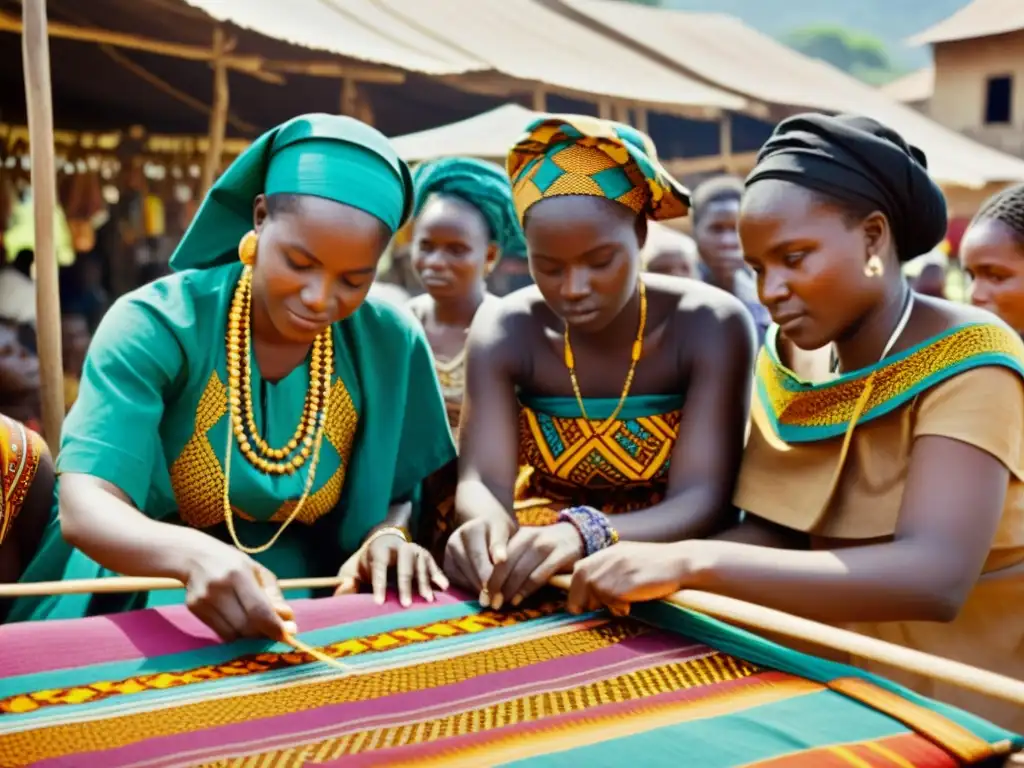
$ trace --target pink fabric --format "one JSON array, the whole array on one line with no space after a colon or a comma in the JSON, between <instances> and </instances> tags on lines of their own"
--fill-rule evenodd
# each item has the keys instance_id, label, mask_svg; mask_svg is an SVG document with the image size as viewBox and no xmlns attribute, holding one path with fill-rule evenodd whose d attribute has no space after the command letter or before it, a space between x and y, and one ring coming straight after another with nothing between
<instances>
[{"instance_id":1,"label":"pink fabric","mask_svg":"<svg viewBox=\"0 0 1024 768\"><path fill-rule=\"evenodd\" d=\"M182 605L71 621L29 622L0 625L0 676L4 677L65 669L71 661L75 667L145 658L196 650L221 643L216 635ZM377 606L369 593L339 598L299 600L292 603L301 633L382 616L404 610L394 594L390 594L384 606ZM466 596L451 592L438 594L433 605L418 599L414 607L452 604L464 601ZM67 632L67 626L73 623L75 632ZM47 649L45 654L38 653L42 644Z\"/></svg>"}]
</instances>

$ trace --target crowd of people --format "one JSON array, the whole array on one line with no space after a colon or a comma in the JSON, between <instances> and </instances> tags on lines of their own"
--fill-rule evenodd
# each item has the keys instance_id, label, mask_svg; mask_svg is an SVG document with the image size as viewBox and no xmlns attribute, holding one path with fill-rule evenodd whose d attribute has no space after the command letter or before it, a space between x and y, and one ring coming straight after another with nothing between
<instances>
[{"instance_id":1,"label":"crowd of people","mask_svg":"<svg viewBox=\"0 0 1024 768\"><path fill-rule=\"evenodd\" d=\"M25 598L1 607L8 622L73 617L183 601L224 639L289 633L293 616L280 579L340 574L340 593L370 588L381 601L391 572L404 605L455 584L494 609L520 605L558 573L572 573L569 610L627 612L630 605L693 586L841 626L1024 679L1024 614L1009 609L1024 596L1024 187L1008 188L982 207L959 248L976 307L913 290L902 266L940 246L947 232L946 202L919 150L873 119L811 114L780 122L747 179L714 178L690 193L661 167L649 138L629 126L574 116L538 118L509 151L506 169L468 158L444 159L409 170L382 134L353 119L314 114L297 118L261 136L217 181L170 260L172 273L115 300L95 331L68 317L65 349L75 400L52 460L20 398L30 401L39 368L17 324L3 326L4 506L0 527L0 580L42 581L124 575L175 577L181 591ZM426 291L407 303L371 288L390 240L408 225L410 260ZM885 668L908 687L1023 732L1022 712L983 697ZM488 278L505 254L526 252L533 284L500 298L488 290ZM692 238L665 224L691 214Z\"/></svg>"}]
</instances>

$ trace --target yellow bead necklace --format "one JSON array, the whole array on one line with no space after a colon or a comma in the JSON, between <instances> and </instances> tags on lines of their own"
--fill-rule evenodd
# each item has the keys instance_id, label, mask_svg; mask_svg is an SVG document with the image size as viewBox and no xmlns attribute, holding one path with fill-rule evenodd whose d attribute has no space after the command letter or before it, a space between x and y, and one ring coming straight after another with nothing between
<instances>
[{"instance_id":1,"label":"yellow bead necklace","mask_svg":"<svg viewBox=\"0 0 1024 768\"><path fill-rule=\"evenodd\" d=\"M294 435L283 448L271 448L260 436L253 416L251 362L249 352L251 348L251 268L246 265L238 282L229 315L226 345L228 381L227 393L231 427L227 432L227 445L224 462L225 479L223 499L225 522L236 547L251 555L268 550L300 513L309 497L316 474L327 415L328 399L333 370L333 338L329 327L317 336L313 344L310 367L310 384L300 422ZM232 508L229 497L231 457L235 439L247 461L265 474L293 474L309 460L308 474L302 495L294 509L272 538L261 547L250 548L240 543L235 530Z\"/></svg>"},{"instance_id":2,"label":"yellow bead necklace","mask_svg":"<svg viewBox=\"0 0 1024 768\"><path fill-rule=\"evenodd\" d=\"M628 396L635 374L636 367L643 353L643 341L647 317L647 301L645 285L641 278L638 282L640 309L640 318L636 338L632 346L630 366L618 404L614 411L603 423L600 429L602 430L616 420L624 405ZM569 336L569 327L566 323L564 334L564 354L565 364L568 370L572 386L583 418L592 421L586 412L575 369L575 363Z\"/></svg>"}]
</instances>

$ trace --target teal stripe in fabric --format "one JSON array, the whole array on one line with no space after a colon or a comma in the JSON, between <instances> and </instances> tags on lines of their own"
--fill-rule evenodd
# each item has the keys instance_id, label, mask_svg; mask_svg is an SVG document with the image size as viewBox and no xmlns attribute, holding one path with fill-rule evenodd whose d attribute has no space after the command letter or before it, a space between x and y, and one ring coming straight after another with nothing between
<instances>
[{"instance_id":1,"label":"teal stripe in fabric","mask_svg":"<svg viewBox=\"0 0 1024 768\"><path fill-rule=\"evenodd\" d=\"M503 764L515 768L561 768L567 765L603 766L642 765L646 768L676 768L680 766L707 768L729 768L805 750L837 744L879 739L911 732L893 719L831 691L823 691L752 707L736 713L705 717L657 728L630 736L605 740L586 746Z\"/></svg>"},{"instance_id":2,"label":"teal stripe in fabric","mask_svg":"<svg viewBox=\"0 0 1024 768\"><path fill-rule=\"evenodd\" d=\"M682 408L684 401L684 396L675 394L665 395L637 395L628 397L618 418L623 419L635 419L667 413ZM582 416L576 397L549 397L520 395L521 404L539 413L556 418L578 418ZM606 419L610 417L619 403L619 398L584 398L584 404L591 419Z\"/></svg>"},{"instance_id":3,"label":"teal stripe in fabric","mask_svg":"<svg viewBox=\"0 0 1024 768\"><path fill-rule=\"evenodd\" d=\"M999 352L981 352L926 377L905 392L882 403L864 412L857 421L858 425L862 425L896 410L926 391L966 371L985 366L1003 366L1024 378L1024 367L1017 357ZM758 378L756 382L758 396L775 433L784 441L790 443L814 442L844 436L849 423L807 426L782 423L774 411L762 380ZM779 381L785 389L792 392L811 391L820 388L828 388L864 377L872 372L898 363L924 348L965 329L982 323L967 323L935 336L883 361L878 364L843 375L822 385L815 385L795 377L791 379L784 378ZM775 364L779 364L776 345L778 330L777 326L770 329L764 352Z\"/></svg>"},{"instance_id":4,"label":"teal stripe in fabric","mask_svg":"<svg viewBox=\"0 0 1024 768\"><path fill-rule=\"evenodd\" d=\"M119 680L137 675L179 671L212 664L226 663L242 655L264 652L287 652L291 646L256 639L216 645L193 651L30 674L0 678L0 699L27 692L71 687L103 680ZM303 633L298 636L306 643L315 646L407 628L410 615L402 610L380 617ZM418 625L478 614L480 608L476 602L464 602L419 610L414 614Z\"/></svg>"},{"instance_id":5,"label":"teal stripe in fabric","mask_svg":"<svg viewBox=\"0 0 1024 768\"><path fill-rule=\"evenodd\" d=\"M733 655L758 665L771 668L822 683L843 677L855 677L866 680L921 706L936 712L967 729L992 744L1009 739L1018 749L1024 747L1024 737L998 727L978 717L951 706L930 700L904 687L855 667L802 653L785 647L710 617L663 602L634 605L631 612L634 617L664 629L685 635L725 653Z\"/></svg>"}]
</instances>

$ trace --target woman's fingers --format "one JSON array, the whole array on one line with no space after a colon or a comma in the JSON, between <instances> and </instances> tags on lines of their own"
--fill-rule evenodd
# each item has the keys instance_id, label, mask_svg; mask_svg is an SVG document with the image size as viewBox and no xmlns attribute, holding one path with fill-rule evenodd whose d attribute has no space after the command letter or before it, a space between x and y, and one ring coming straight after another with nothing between
<instances>
[{"instance_id":1,"label":"woman's fingers","mask_svg":"<svg viewBox=\"0 0 1024 768\"><path fill-rule=\"evenodd\" d=\"M432 588L432 584L428 562L431 558L425 550L419 549L414 556L419 595L427 602L433 602L434 598Z\"/></svg>"},{"instance_id":2,"label":"woman's fingers","mask_svg":"<svg viewBox=\"0 0 1024 768\"><path fill-rule=\"evenodd\" d=\"M400 547L397 554L397 582L400 604L404 607L409 607L412 603L412 586L416 564L415 563L417 547L407 544Z\"/></svg>"}]
</instances>

